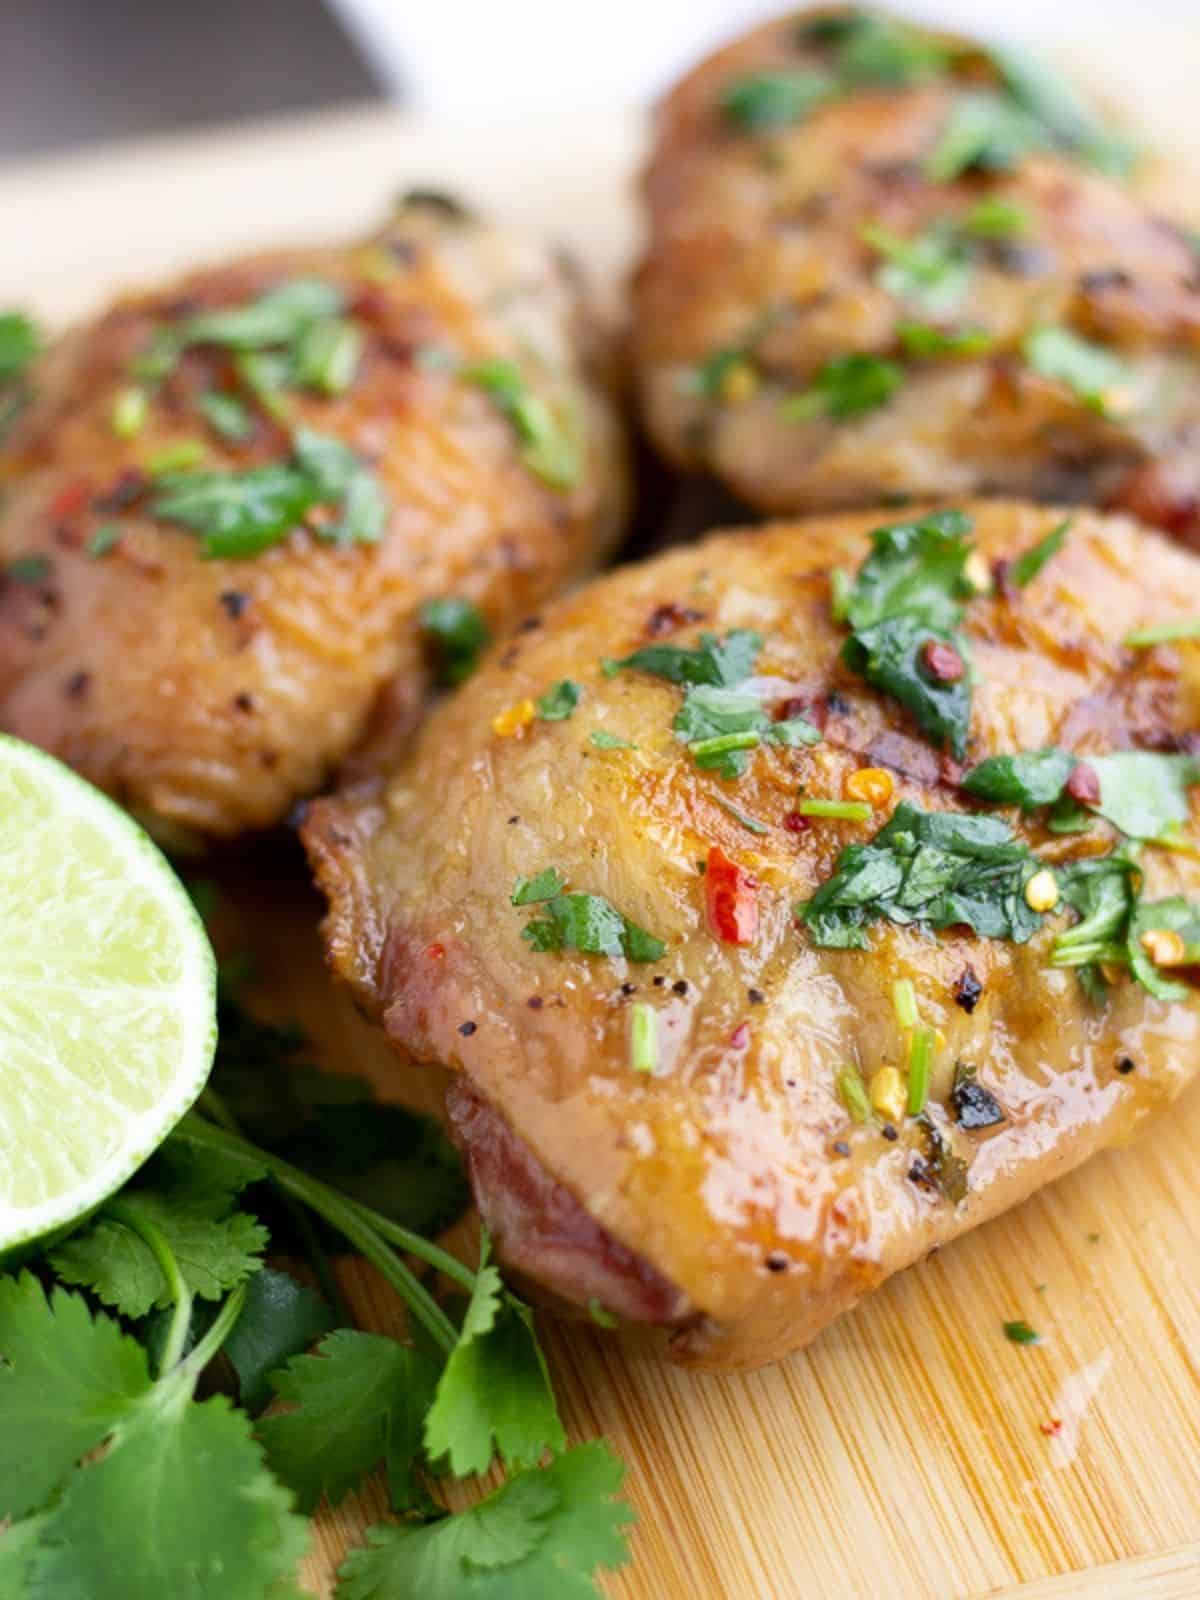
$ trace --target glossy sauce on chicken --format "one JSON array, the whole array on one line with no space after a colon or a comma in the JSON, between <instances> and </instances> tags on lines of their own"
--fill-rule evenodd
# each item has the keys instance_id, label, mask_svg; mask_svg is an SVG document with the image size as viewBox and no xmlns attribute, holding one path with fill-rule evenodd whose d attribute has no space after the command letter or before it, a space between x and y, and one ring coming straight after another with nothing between
<instances>
[{"instance_id":1,"label":"glossy sauce on chicken","mask_svg":"<svg viewBox=\"0 0 1200 1600\"><path fill-rule=\"evenodd\" d=\"M157 291L128 298L54 347L30 377L34 395L0 449L0 727L45 746L117 796L169 843L224 837L277 823L296 799L317 789L365 733L410 725L429 683L417 618L422 602L447 595L471 602L493 626L506 623L600 558L617 535L626 501L625 470L601 340L567 267L546 250L477 221L438 195L415 195L377 237L350 248L275 253L204 271Z\"/></svg>"},{"instance_id":2,"label":"glossy sauce on chicken","mask_svg":"<svg viewBox=\"0 0 1200 1600\"><path fill-rule=\"evenodd\" d=\"M754 507L781 512L874 504L895 495L1011 494L1122 507L1192 542L1200 541L1200 261L1194 236L1155 214L1119 177L1131 153L1073 91L1021 57L863 11L821 10L794 14L756 30L703 62L664 99L644 185L651 237L635 283L635 349L644 418L656 443L675 464L716 474Z\"/></svg>"},{"instance_id":3,"label":"glossy sauce on chicken","mask_svg":"<svg viewBox=\"0 0 1200 1600\"><path fill-rule=\"evenodd\" d=\"M313 807L304 837L332 907L326 929L331 958L407 1057L458 1069L450 1106L501 1255L564 1300L676 1326L674 1357L709 1366L750 1365L785 1354L886 1276L1131 1131L1194 1072L1200 1004L1184 962L1200 932L1137 934L1133 908L1200 894L1191 801L1200 706L1200 563L1126 520L979 503L965 578L925 569L926 591L959 595L937 623L972 679L961 760L929 737L927 698L905 706L848 647L868 589L871 513L726 535L600 580L519 633L424 727L408 759L377 784ZM893 866L917 861L907 818L970 835L945 849L977 853L938 912L918 880L950 859L935 849L897 885ZM1153 759L1150 812L1113 777L1134 749ZM1027 811L968 791L1004 795L1018 769L985 760L1045 751L1022 780ZM1173 845L1129 843L1093 807L1099 787L1126 828L1159 831ZM1172 989L1155 967L1152 993L1131 975L1129 949L1173 962ZM847 872L849 846L868 847L868 876L815 914ZM949 659L912 639L913 667L927 679ZM1173 626L1189 638L1137 647L1124 641ZM967 551L936 518L931 551ZM710 735L705 716L752 730ZM909 573L895 593L910 608L918 587Z\"/></svg>"}]
</instances>

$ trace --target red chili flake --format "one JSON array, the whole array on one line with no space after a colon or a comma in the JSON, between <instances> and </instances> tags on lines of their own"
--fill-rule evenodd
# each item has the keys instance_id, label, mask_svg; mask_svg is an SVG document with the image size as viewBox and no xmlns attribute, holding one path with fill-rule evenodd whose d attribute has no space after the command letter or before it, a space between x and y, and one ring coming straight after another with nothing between
<instances>
[{"instance_id":1,"label":"red chili flake","mask_svg":"<svg viewBox=\"0 0 1200 1600\"><path fill-rule=\"evenodd\" d=\"M960 681L965 674L966 668L962 657L954 647L941 641L929 638L922 647L920 653L921 664L929 676L939 682L950 683Z\"/></svg>"},{"instance_id":2,"label":"red chili flake","mask_svg":"<svg viewBox=\"0 0 1200 1600\"><path fill-rule=\"evenodd\" d=\"M774 709L774 718L778 721L786 721L794 718L810 716L810 702L802 697L789 697L778 703Z\"/></svg>"},{"instance_id":3,"label":"red chili flake","mask_svg":"<svg viewBox=\"0 0 1200 1600\"><path fill-rule=\"evenodd\" d=\"M730 1046L735 1049L743 1049L749 1044L750 1032L749 1024L743 1020L732 1032L729 1039Z\"/></svg>"},{"instance_id":4,"label":"red chili flake","mask_svg":"<svg viewBox=\"0 0 1200 1600\"><path fill-rule=\"evenodd\" d=\"M1061 1419L1056 1418L1046 1422L1039 1423L1040 1432L1049 1437L1054 1437L1061 1433L1063 1427L1063 1423Z\"/></svg>"},{"instance_id":5,"label":"red chili flake","mask_svg":"<svg viewBox=\"0 0 1200 1600\"><path fill-rule=\"evenodd\" d=\"M1080 762L1073 769L1066 783L1066 793L1079 803L1094 806L1100 804L1101 792L1099 776L1094 767L1085 762Z\"/></svg>"},{"instance_id":6,"label":"red chili flake","mask_svg":"<svg viewBox=\"0 0 1200 1600\"><path fill-rule=\"evenodd\" d=\"M807 831L811 825L811 819L796 811L792 811L785 814L782 819L782 826L788 831L798 834Z\"/></svg>"},{"instance_id":7,"label":"red chili flake","mask_svg":"<svg viewBox=\"0 0 1200 1600\"><path fill-rule=\"evenodd\" d=\"M77 479L63 487L54 497L49 508L51 517L56 520L63 520L77 515L84 509L88 496L88 488L85 480Z\"/></svg>"},{"instance_id":8,"label":"red chili flake","mask_svg":"<svg viewBox=\"0 0 1200 1600\"><path fill-rule=\"evenodd\" d=\"M658 605L651 613L645 626L645 632L650 637L662 637L689 623L702 620L702 614L690 608L682 607L673 601Z\"/></svg>"},{"instance_id":9,"label":"red chili flake","mask_svg":"<svg viewBox=\"0 0 1200 1600\"><path fill-rule=\"evenodd\" d=\"M965 765L957 761L947 752L942 752L939 758L939 781L950 786L956 787L960 785L966 770Z\"/></svg>"},{"instance_id":10,"label":"red chili flake","mask_svg":"<svg viewBox=\"0 0 1200 1600\"><path fill-rule=\"evenodd\" d=\"M446 953L445 948L441 943L432 943L427 948L425 953L428 958L434 960L438 960L443 959Z\"/></svg>"},{"instance_id":11,"label":"red chili flake","mask_svg":"<svg viewBox=\"0 0 1200 1600\"><path fill-rule=\"evenodd\" d=\"M737 945L750 945L758 929L757 880L729 858L719 846L711 846L707 858L705 880L706 911L710 930L720 941Z\"/></svg>"},{"instance_id":12,"label":"red chili flake","mask_svg":"<svg viewBox=\"0 0 1200 1600\"><path fill-rule=\"evenodd\" d=\"M379 285L371 285L358 289L355 293L350 304L351 313L360 319L373 322L383 320L388 308L388 296Z\"/></svg>"}]
</instances>

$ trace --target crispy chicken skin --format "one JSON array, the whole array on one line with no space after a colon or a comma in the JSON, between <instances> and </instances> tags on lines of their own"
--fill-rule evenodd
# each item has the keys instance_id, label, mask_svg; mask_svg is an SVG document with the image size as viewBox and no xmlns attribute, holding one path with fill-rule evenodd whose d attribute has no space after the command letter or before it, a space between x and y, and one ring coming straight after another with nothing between
<instances>
[{"instance_id":1,"label":"crispy chicken skin","mask_svg":"<svg viewBox=\"0 0 1200 1600\"><path fill-rule=\"evenodd\" d=\"M331 959L406 1058L457 1068L450 1110L502 1257L563 1300L584 1308L594 1297L626 1317L673 1326L672 1357L710 1369L754 1366L795 1349L884 1278L1121 1138L1192 1076L1200 1040L1200 999L1167 1005L1130 981L1116 981L1106 1010L1090 1006L1074 974L1048 964L1049 943L1072 918L1055 913L1028 944L874 923L869 951L818 949L792 910L829 878L842 847L869 839L901 799L938 810L979 810L957 786L963 770L939 755L900 710L841 663L845 629L831 619L831 570L862 561L878 511L728 534L608 576L555 605L428 719L403 763L383 781L312 806L303 837L331 906L325 929ZM1078 513L1064 547L1024 590L1004 584L970 603L965 627L976 672L969 759L1057 744L1076 752L1187 748L1200 722L1200 645L1123 648L1129 630L1200 611L1200 560L1123 518ZM600 665L652 642L694 646L701 632L753 628L764 640L754 672L771 697L823 727L823 741L807 749L762 745L736 781L699 769L671 730L682 690L654 675ZM929 1116L949 1150L969 1164L967 1196L957 1205L929 1183L930 1131L910 1118L856 1125L835 1089L838 1070L857 1061L865 1078L904 1059L891 985L911 978L922 1020L942 1033ZM536 907L511 904L515 881L556 867L571 890L601 896L667 946L650 962L533 949L521 934ZM757 880L758 930L741 946L714 936L700 867L714 846ZM1051 511L998 501L974 507L977 548L989 562L1032 548L1058 521ZM838 798L860 767L887 768L896 786L870 823L794 818L798 796ZM967 1061L1004 1109L1003 1124L970 1133L949 1118L945 1071ZM1007 813L1022 837L1055 862L1112 847L1107 823L1083 835L1048 833L1041 816ZM1200 861L1149 847L1143 860L1147 898L1200 892ZM513 726L508 709L565 678L583 687L570 718ZM653 1006L659 1053L654 1072L633 1070L633 1006ZM597 748L594 732L633 746Z\"/></svg>"},{"instance_id":2,"label":"crispy chicken skin","mask_svg":"<svg viewBox=\"0 0 1200 1600\"><path fill-rule=\"evenodd\" d=\"M378 237L351 248L279 252L200 272L162 289L128 298L57 344L36 375L36 397L0 452L0 727L45 746L120 799L168 842L191 843L270 826L322 783L366 731L410 723L427 686L416 612L425 599L453 594L473 600L495 627L510 622L599 559L611 547L625 511L626 472L601 342L567 266L544 249L470 218L434 195L405 204ZM314 515L264 552L245 559L204 559L199 536L152 513L155 462L200 442L204 468L241 471L287 460L300 426L342 443L373 473L389 504L381 540L342 546L322 540ZM144 420L128 409L139 358L198 313L251 306L271 292L313 278L339 292L361 344L352 381L325 394L299 382L258 404L230 348L206 342L185 349L166 376L148 386ZM466 364L513 362L537 405L549 408L578 443L578 468L569 482L552 482L531 467L522 431ZM199 408L214 390L241 401L249 424L245 439L225 438Z\"/></svg>"},{"instance_id":3,"label":"crispy chicken skin","mask_svg":"<svg viewBox=\"0 0 1200 1600\"><path fill-rule=\"evenodd\" d=\"M741 101L762 125L740 124L727 101L775 74L838 73L838 45L820 33L845 12L815 10L765 25L700 64L662 103L644 187L650 241L634 283L635 355L644 420L656 444L676 465L714 473L754 507L778 513L881 503L891 496L1013 495L1116 506L1200 544L1200 257L1190 236L1150 212L1137 194L1065 149L1033 151L1003 170L969 169L939 182L928 169L965 97L1001 99L995 64L978 46L944 35L918 34L954 52L947 67L908 84L846 82L794 121L772 120L769 101ZM892 393L839 416L828 409L821 370L849 356L893 363ZM1098 374L1077 366L1069 382L1059 366L1063 330L1123 364Z\"/></svg>"}]
</instances>

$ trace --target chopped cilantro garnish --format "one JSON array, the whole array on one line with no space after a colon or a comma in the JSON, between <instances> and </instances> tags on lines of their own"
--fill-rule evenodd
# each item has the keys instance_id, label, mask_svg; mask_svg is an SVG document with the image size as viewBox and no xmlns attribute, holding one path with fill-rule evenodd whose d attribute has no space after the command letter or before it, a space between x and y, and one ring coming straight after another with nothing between
<instances>
[{"instance_id":1,"label":"chopped cilantro garnish","mask_svg":"<svg viewBox=\"0 0 1200 1600\"><path fill-rule=\"evenodd\" d=\"M987 353L993 347L993 337L984 329L972 327L950 330L922 323L907 322L900 325L897 331L906 354L919 358L931 358L944 355L965 357Z\"/></svg>"},{"instance_id":2,"label":"chopped cilantro garnish","mask_svg":"<svg viewBox=\"0 0 1200 1600\"><path fill-rule=\"evenodd\" d=\"M597 749L614 750L637 749L636 744L622 737L601 729L591 731L589 738L590 744Z\"/></svg>"},{"instance_id":3,"label":"chopped cilantro garnish","mask_svg":"<svg viewBox=\"0 0 1200 1600\"><path fill-rule=\"evenodd\" d=\"M580 703L584 692L581 685L571 680L563 679L535 701L538 719L545 721L560 721L568 719Z\"/></svg>"},{"instance_id":4,"label":"chopped cilantro garnish","mask_svg":"<svg viewBox=\"0 0 1200 1600\"><path fill-rule=\"evenodd\" d=\"M1030 233L1033 221L1030 212L1023 206L1000 195L990 195L976 202L964 216L961 225L964 232L972 237L984 240L1006 240Z\"/></svg>"},{"instance_id":5,"label":"chopped cilantro garnish","mask_svg":"<svg viewBox=\"0 0 1200 1600\"><path fill-rule=\"evenodd\" d=\"M762 645L762 636L750 630L734 629L721 638L711 633L702 633L696 648L665 645L646 646L615 662L612 670L640 670L678 684L703 685L730 688L744 681L750 674Z\"/></svg>"},{"instance_id":6,"label":"chopped cilantro garnish","mask_svg":"<svg viewBox=\"0 0 1200 1600\"><path fill-rule=\"evenodd\" d=\"M153 477L161 477L167 474L184 471L198 466L205 459L206 449L203 441L193 438L183 438L163 447L151 455L146 462L146 471Z\"/></svg>"},{"instance_id":7,"label":"chopped cilantro garnish","mask_svg":"<svg viewBox=\"0 0 1200 1600\"><path fill-rule=\"evenodd\" d=\"M909 87L941 77L951 64L952 53L933 36L909 25L884 16L863 12L852 16L836 45L835 58L841 76L847 85L874 84L890 87Z\"/></svg>"},{"instance_id":8,"label":"chopped cilantro garnish","mask_svg":"<svg viewBox=\"0 0 1200 1600\"><path fill-rule=\"evenodd\" d=\"M1114 395L1129 383L1131 373L1125 362L1109 349L1084 339L1063 326L1047 325L1032 330L1023 340L1022 352L1029 365L1043 377L1065 384L1090 408L1106 416L1114 406Z\"/></svg>"},{"instance_id":9,"label":"chopped cilantro garnish","mask_svg":"<svg viewBox=\"0 0 1200 1600\"><path fill-rule=\"evenodd\" d=\"M870 1121L872 1113L871 1103L861 1074L856 1067L847 1065L841 1068L836 1075L835 1085L838 1095L850 1116L857 1123L864 1124Z\"/></svg>"},{"instance_id":10,"label":"chopped cilantro garnish","mask_svg":"<svg viewBox=\"0 0 1200 1600\"><path fill-rule=\"evenodd\" d=\"M86 550L89 557L96 558L104 556L114 547L121 538L122 530L118 524L108 523L97 528L87 543Z\"/></svg>"},{"instance_id":11,"label":"chopped cilantro garnish","mask_svg":"<svg viewBox=\"0 0 1200 1600\"><path fill-rule=\"evenodd\" d=\"M344 317L327 317L311 323L301 331L294 348L295 380L298 384L328 395L342 394L352 385L361 358L364 342L363 329L356 323Z\"/></svg>"},{"instance_id":12,"label":"chopped cilantro garnish","mask_svg":"<svg viewBox=\"0 0 1200 1600\"><path fill-rule=\"evenodd\" d=\"M579 452L571 433L555 415L544 398L530 389L524 375L515 363L502 359L493 359L462 368L461 377L484 390L513 425L522 444L522 458L531 471L552 487L560 490L570 488L577 480L580 468Z\"/></svg>"},{"instance_id":13,"label":"chopped cilantro garnish","mask_svg":"<svg viewBox=\"0 0 1200 1600\"><path fill-rule=\"evenodd\" d=\"M1126 636L1122 642L1127 648L1149 648L1162 643L1187 640L1200 639L1200 616L1172 620L1137 630Z\"/></svg>"},{"instance_id":14,"label":"chopped cilantro garnish","mask_svg":"<svg viewBox=\"0 0 1200 1600\"><path fill-rule=\"evenodd\" d=\"M925 164L925 174L932 182L947 183L970 171L1007 171L1017 165L1026 155L1046 144L1046 132L1038 120L1020 107L996 94L981 92L964 94L954 105Z\"/></svg>"},{"instance_id":15,"label":"chopped cilantro garnish","mask_svg":"<svg viewBox=\"0 0 1200 1600\"><path fill-rule=\"evenodd\" d=\"M342 515L317 527L318 538L341 545L378 542L386 522L387 503L378 481L348 448L336 440L302 427L295 432L292 461L243 471L165 471L160 477L149 509L161 519L180 524L203 536L202 553L206 559L239 559L256 555L287 536L307 514L319 506L338 505Z\"/></svg>"},{"instance_id":16,"label":"chopped cilantro garnish","mask_svg":"<svg viewBox=\"0 0 1200 1600\"><path fill-rule=\"evenodd\" d=\"M486 623L473 603L463 598L443 597L424 602L419 615L421 629L433 647L439 682L452 686L463 682L476 670L480 654L492 637Z\"/></svg>"},{"instance_id":17,"label":"chopped cilantro garnish","mask_svg":"<svg viewBox=\"0 0 1200 1600\"><path fill-rule=\"evenodd\" d=\"M934 316L944 314L958 305L967 289L971 272L971 255L963 236L955 225L939 221L908 239L874 223L862 228L862 237L885 261L878 274L879 285L888 293Z\"/></svg>"},{"instance_id":18,"label":"chopped cilantro garnish","mask_svg":"<svg viewBox=\"0 0 1200 1600\"><path fill-rule=\"evenodd\" d=\"M765 836L770 832L769 828L759 820L750 816L735 806L719 793L713 796L717 804L729 815L742 826L755 835Z\"/></svg>"},{"instance_id":19,"label":"chopped cilantro garnish","mask_svg":"<svg viewBox=\"0 0 1200 1600\"><path fill-rule=\"evenodd\" d=\"M1041 540L1012 562L1008 571L1008 581L1017 588L1024 588L1038 576L1047 564L1062 548L1070 530L1072 519L1067 518L1058 524Z\"/></svg>"},{"instance_id":20,"label":"chopped cilantro garnish","mask_svg":"<svg viewBox=\"0 0 1200 1600\"><path fill-rule=\"evenodd\" d=\"M1121 751L1082 758L1082 764L1098 779L1099 797L1088 806L1129 838L1153 842L1190 820L1189 788L1200 782L1200 758L1179 754L1139 751ZM1081 759L1054 747L1015 755L988 758L965 775L961 786L968 792L991 803L1020 805L1026 811L1042 805L1056 805L1064 798L1067 784Z\"/></svg>"},{"instance_id":21,"label":"chopped cilantro garnish","mask_svg":"<svg viewBox=\"0 0 1200 1600\"><path fill-rule=\"evenodd\" d=\"M665 952L666 944L628 919L603 897L584 893L565 893L556 869L547 869L530 879L518 879L513 894L513 904L540 904L542 914L527 923L521 934L534 951L543 953L567 951L626 958L635 962L657 962Z\"/></svg>"},{"instance_id":22,"label":"chopped cilantro garnish","mask_svg":"<svg viewBox=\"0 0 1200 1600\"><path fill-rule=\"evenodd\" d=\"M750 368L750 358L746 351L739 347L728 347L715 350L700 363L689 375L686 387L692 392L698 393L708 399L720 399L725 396L727 382L732 374L744 367Z\"/></svg>"},{"instance_id":23,"label":"chopped cilantro garnish","mask_svg":"<svg viewBox=\"0 0 1200 1600\"><path fill-rule=\"evenodd\" d=\"M31 554L13 558L3 568L3 576L13 581L32 586L42 583L52 572L52 563L47 556L39 554Z\"/></svg>"},{"instance_id":24,"label":"chopped cilantro garnish","mask_svg":"<svg viewBox=\"0 0 1200 1600\"><path fill-rule=\"evenodd\" d=\"M745 130L758 131L794 124L806 117L814 108L834 95L839 87L830 74L814 71L778 71L760 73L737 79L725 90L720 102L722 113L728 121Z\"/></svg>"},{"instance_id":25,"label":"chopped cilantro garnish","mask_svg":"<svg viewBox=\"0 0 1200 1600\"><path fill-rule=\"evenodd\" d=\"M243 441L251 434L253 427L252 420L245 404L237 396L220 391L212 390L201 395L197 401L198 408L208 423L220 437L236 442Z\"/></svg>"},{"instance_id":26,"label":"chopped cilantro garnish","mask_svg":"<svg viewBox=\"0 0 1200 1600\"><path fill-rule=\"evenodd\" d=\"M1125 177L1136 163L1138 152L1131 140L1100 122L1076 89L1039 58L1013 46L994 47L989 52L1010 95L1043 125L1055 142L1080 155L1084 160L1116 177Z\"/></svg>"},{"instance_id":27,"label":"chopped cilantro garnish","mask_svg":"<svg viewBox=\"0 0 1200 1600\"><path fill-rule=\"evenodd\" d=\"M961 787L967 792L990 803L1018 805L1025 810L1057 802L1077 762L1076 758L1064 751L1051 749L988 758L973 768L964 776Z\"/></svg>"},{"instance_id":28,"label":"chopped cilantro garnish","mask_svg":"<svg viewBox=\"0 0 1200 1600\"><path fill-rule=\"evenodd\" d=\"M786 421L802 421L825 415L839 421L869 412L887 403L903 383L904 373L897 363L874 355L856 353L831 359L818 370L809 387L784 401L780 413Z\"/></svg>"},{"instance_id":29,"label":"chopped cilantro garnish","mask_svg":"<svg viewBox=\"0 0 1200 1600\"><path fill-rule=\"evenodd\" d=\"M843 605L852 632L842 654L846 663L876 687L892 695L912 712L922 730L939 743L946 742L960 760L965 753L971 706L970 676L966 666L966 643L957 632L972 588L963 573L970 553L971 521L960 512L952 511L878 529L871 535L873 547ZM937 673L942 651L951 668Z\"/></svg>"},{"instance_id":30,"label":"chopped cilantro garnish","mask_svg":"<svg viewBox=\"0 0 1200 1600\"><path fill-rule=\"evenodd\" d=\"M34 322L26 314L15 311L0 312L0 384L5 384L22 375L43 347L41 338Z\"/></svg>"},{"instance_id":31,"label":"chopped cilantro garnish","mask_svg":"<svg viewBox=\"0 0 1200 1600\"><path fill-rule=\"evenodd\" d=\"M1025 1320L1012 1320L1003 1323L1003 1330L1006 1338L1011 1342L1021 1345L1032 1345L1040 1343L1040 1337Z\"/></svg>"},{"instance_id":32,"label":"chopped cilantro garnish","mask_svg":"<svg viewBox=\"0 0 1200 1600\"><path fill-rule=\"evenodd\" d=\"M794 809L798 816L862 822L872 820L873 808L867 801L842 801L834 799L807 799L803 798L796 802Z\"/></svg>"},{"instance_id":33,"label":"chopped cilantro garnish","mask_svg":"<svg viewBox=\"0 0 1200 1600\"><path fill-rule=\"evenodd\" d=\"M924 812L906 801L867 845L854 844L841 851L833 874L808 902L796 906L797 915L809 929L815 943L826 948L869 949L866 926L878 920L935 930L966 923L979 935L1025 943L1042 925L1042 915L1031 910L1024 899L1024 886L1040 866L1036 858L1004 822L996 818L945 812Z\"/></svg>"},{"instance_id":34,"label":"chopped cilantro garnish","mask_svg":"<svg viewBox=\"0 0 1200 1600\"><path fill-rule=\"evenodd\" d=\"M906 1110L910 1116L919 1116L924 1109L928 1098L936 1043L935 1031L928 1027L918 1027L913 1032L910 1048Z\"/></svg>"},{"instance_id":35,"label":"chopped cilantro garnish","mask_svg":"<svg viewBox=\"0 0 1200 1600\"><path fill-rule=\"evenodd\" d=\"M556 868L550 867L530 878L520 877L515 882L511 898L511 905L520 906L547 901L562 893L565 888L565 882Z\"/></svg>"}]
</instances>

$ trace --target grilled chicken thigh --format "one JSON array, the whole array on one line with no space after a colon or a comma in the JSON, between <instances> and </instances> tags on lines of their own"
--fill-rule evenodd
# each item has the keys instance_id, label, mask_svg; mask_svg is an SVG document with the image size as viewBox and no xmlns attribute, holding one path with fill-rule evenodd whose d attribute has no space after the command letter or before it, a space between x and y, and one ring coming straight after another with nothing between
<instances>
[{"instance_id":1,"label":"grilled chicken thigh","mask_svg":"<svg viewBox=\"0 0 1200 1600\"><path fill-rule=\"evenodd\" d=\"M417 194L376 237L353 248L279 252L200 272L163 289L122 300L95 322L66 336L32 376L36 394L0 451L0 727L45 746L117 796L169 843L225 837L278 822L297 798L313 791L372 726L410 721L428 681L417 617L423 601L449 596L474 603L494 626L512 620L602 556L618 532L625 500L625 467L597 338L568 269L546 250L478 222L437 195Z\"/></svg>"},{"instance_id":2,"label":"grilled chicken thigh","mask_svg":"<svg viewBox=\"0 0 1200 1600\"><path fill-rule=\"evenodd\" d=\"M331 906L325 932L332 959L407 1058L457 1069L449 1107L501 1257L560 1301L671 1327L674 1358L712 1368L756 1365L795 1349L884 1278L1125 1135L1182 1088L1198 1061L1200 922L1180 896L1200 899L1199 835L1187 810L1200 708L1200 561L1127 520L995 502L974 507L974 543L957 515L918 519L868 539L881 514L846 515L725 535L601 579L532 623L427 720L404 761L383 779L310 807L304 838ZM1031 763L982 762L1036 751Z\"/></svg>"},{"instance_id":3,"label":"grilled chicken thigh","mask_svg":"<svg viewBox=\"0 0 1200 1600\"><path fill-rule=\"evenodd\" d=\"M635 283L636 353L643 412L652 437L673 462L723 478L751 505L776 513L875 504L889 497L1007 494L1117 506L1200 544L1200 257L1194 236L1153 214L1118 175L1131 153L1073 94L1023 58L863 11L804 12L760 28L702 63L663 102L645 185L651 238Z\"/></svg>"}]
</instances>

